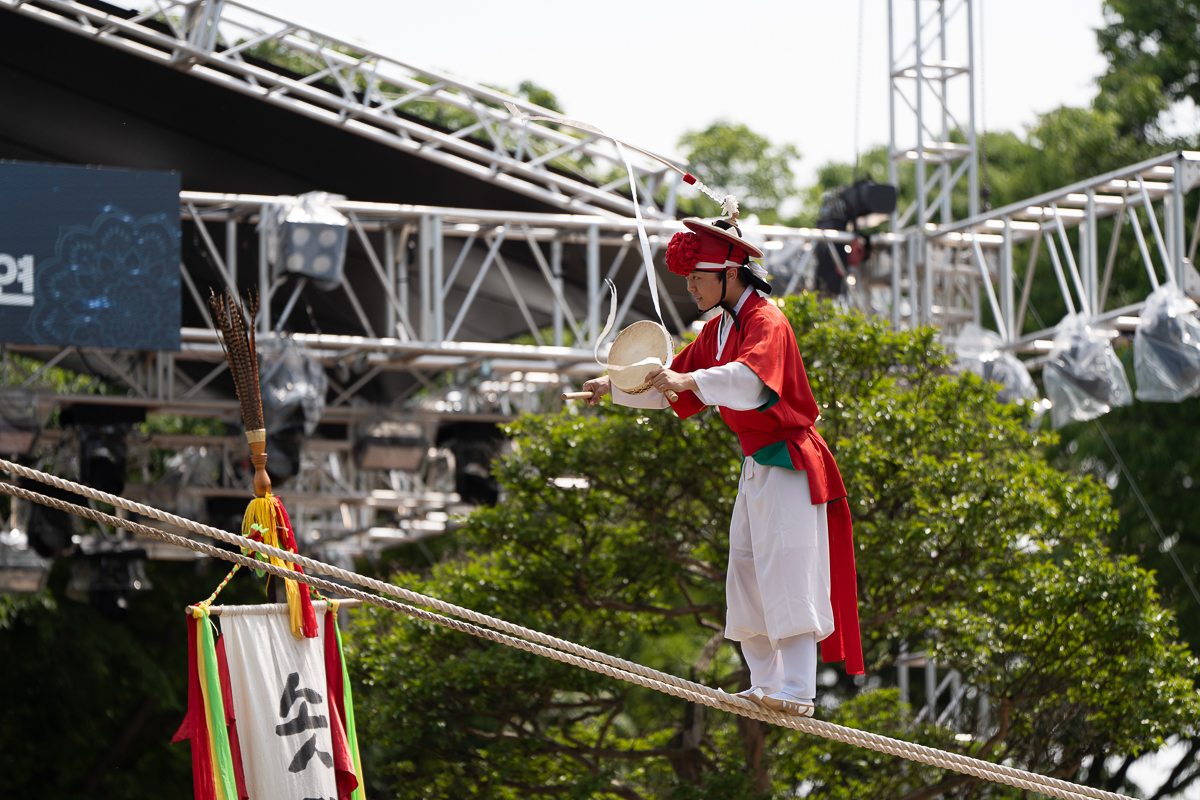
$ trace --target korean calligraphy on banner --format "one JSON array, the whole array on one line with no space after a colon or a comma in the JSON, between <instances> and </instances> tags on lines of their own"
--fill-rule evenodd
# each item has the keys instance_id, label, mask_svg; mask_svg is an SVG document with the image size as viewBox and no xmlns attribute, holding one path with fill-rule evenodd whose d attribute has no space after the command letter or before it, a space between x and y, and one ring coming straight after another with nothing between
<instances>
[{"instance_id":1,"label":"korean calligraphy on banner","mask_svg":"<svg viewBox=\"0 0 1200 800\"><path fill-rule=\"evenodd\" d=\"M190 640L210 644L209 663L219 668L219 691L215 680L208 691L189 696L189 714L175 739L191 738L197 800L363 800L352 707L333 612L320 616L318 637L294 639L290 631L284 605L278 613L238 613L256 607L225 607L220 618L223 634L213 648L211 636L193 635ZM211 721L225 717L228 730L224 772L221 746L214 747L212 759L206 758L205 746L219 737L200 736L202 731L220 727ZM206 615L188 623L206 627L212 624ZM218 711L212 696L224 706Z\"/></svg>"},{"instance_id":2,"label":"korean calligraphy on banner","mask_svg":"<svg viewBox=\"0 0 1200 800\"><path fill-rule=\"evenodd\" d=\"M293 639L282 615L224 616L221 621L225 633L230 678L246 773L246 788L254 800L296 800L337 797L332 753L322 640L327 633L324 619L317 639Z\"/></svg>"}]
</instances>

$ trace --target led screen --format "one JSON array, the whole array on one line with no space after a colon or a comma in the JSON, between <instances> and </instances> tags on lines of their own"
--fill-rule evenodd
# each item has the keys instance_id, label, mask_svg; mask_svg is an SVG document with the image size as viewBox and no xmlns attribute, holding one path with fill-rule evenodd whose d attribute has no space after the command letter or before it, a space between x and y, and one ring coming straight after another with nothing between
<instances>
[{"instance_id":1,"label":"led screen","mask_svg":"<svg viewBox=\"0 0 1200 800\"><path fill-rule=\"evenodd\" d=\"M0 341L144 350L178 350L180 345L180 264L179 173L0 161Z\"/></svg>"}]
</instances>

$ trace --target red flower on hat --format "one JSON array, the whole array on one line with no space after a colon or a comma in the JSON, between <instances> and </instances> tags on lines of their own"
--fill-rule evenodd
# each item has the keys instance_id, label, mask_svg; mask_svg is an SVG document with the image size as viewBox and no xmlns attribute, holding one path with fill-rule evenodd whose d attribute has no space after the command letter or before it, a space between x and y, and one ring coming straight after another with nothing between
<instances>
[{"instance_id":1,"label":"red flower on hat","mask_svg":"<svg viewBox=\"0 0 1200 800\"><path fill-rule=\"evenodd\" d=\"M699 252L702 243L699 235L691 232L677 232L671 239L668 245L665 258L667 267L671 272L685 277L692 272L695 266L700 260Z\"/></svg>"}]
</instances>

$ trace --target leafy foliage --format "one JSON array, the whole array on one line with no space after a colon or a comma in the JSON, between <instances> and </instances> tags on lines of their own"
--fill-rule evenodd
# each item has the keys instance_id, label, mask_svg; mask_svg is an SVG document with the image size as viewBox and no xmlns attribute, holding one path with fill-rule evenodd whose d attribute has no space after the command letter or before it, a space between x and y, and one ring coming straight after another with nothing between
<instances>
[{"instance_id":1,"label":"leafy foliage","mask_svg":"<svg viewBox=\"0 0 1200 800\"><path fill-rule=\"evenodd\" d=\"M766 225L779 222L779 207L786 200L797 195L791 163L800 158L799 152L791 144L773 145L766 137L752 131L745 125L718 119L703 131L688 131L680 140L679 145L696 177L716 191L737 196L745 216L755 212ZM717 204L702 194L693 199L681 199L680 208L686 215L717 216L721 211Z\"/></svg>"},{"instance_id":2,"label":"leafy foliage","mask_svg":"<svg viewBox=\"0 0 1200 800\"><path fill-rule=\"evenodd\" d=\"M1122 122L1122 132L1133 134L1142 139L1153 139L1160 133L1159 118L1173 103L1188 98L1200 105L1200 5L1194 0L1104 0L1106 26L1097 32L1100 49L1109 61L1109 68L1100 81L1101 92L1096 101L1097 107L1115 113Z\"/></svg>"},{"instance_id":3,"label":"leafy foliage","mask_svg":"<svg viewBox=\"0 0 1200 800\"><path fill-rule=\"evenodd\" d=\"M131 597L128 618L119 622L108 619L91 606L66 599L65 588L72 565L70 559L57 560L44 593L18 598L0 595L0 680L6 688L5 712L0 715L0 797L108 798L128 800L191 796L191 761L188 745L168 743L183 717L187 698L187 639L182 608L204 598L224 575L224 562L149 562L145 568L155 590ZM239 573L221 596L225 602L261 602L262 589L250 576Z\"/></svg>"},{"instance_id":4,"label":"leafy foliage","mask_svg":"<svg viewBox=\"0 0 1200 800\"><path fill-rule=\"evenodd\" d=\"M1158 605L1151 576L1128 558L1113 558L1103 541L1114 522L1105 490L1091 479L1057 472L1040 453L1054 439L1027 432L1028 410L998 405L993 388L972 377L949 377L932 329L902 332L804 296L785 301L822 410L821 434L835 446L854 512L864 643L869 675L863 690L844 679L819 698L830 719L1072 777L1099 755L1157 747L1166 735L1190 730L1200 706L1190 684L1196 664L1175 638L1171 615ZM399 796L750 797L805 787L830 797L891 796L971 788L975 780L913 765L897 770L893 759L730 717L531 655L422 623L367 612L355 633L353 663L364 684L358 694L375 792ZM464 549L423 576L398 575L405 584L447 600L732 691L746 685L749 677L736 647L723 639L727 527L740 459L732 438L713 412L683 422L670 415L609 407L520 420L510 428L517 447L497 469L506 501L471 516L462 532ZM991 703L986 717L971 703L960 724L980 736L964 745L945 728L916 728L895 691L870 691L893 667L902 641L928 646ZM980 785L976 796L1010 796L1006 790Z\"/></svg>"}]
</instances>

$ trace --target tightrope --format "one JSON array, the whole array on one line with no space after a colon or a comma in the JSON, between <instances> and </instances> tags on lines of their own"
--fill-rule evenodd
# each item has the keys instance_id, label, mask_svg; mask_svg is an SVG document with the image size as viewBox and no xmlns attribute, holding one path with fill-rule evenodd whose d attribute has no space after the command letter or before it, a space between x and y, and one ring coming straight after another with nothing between
<instances>
[{"instance_id":1,"label":"tightrope","mask_svg":"<svg viewBox=\"0 0 1200 800\"><path fill-rule=\"evenodd\" d=\"M0 459L1 469L235 545L436 610L437 614L310 575L299 573L197 541L0 482L0 492L261 571L302 582L323 591L337 593L419 619L697 703L753 719L1027 790L1066 800L1132 800L1126 796L1011 767L818 720L772 712L745 699L585 647L299 555ZM471 621L453 619L446 614Z\"/></svg>"}]
</instances>

